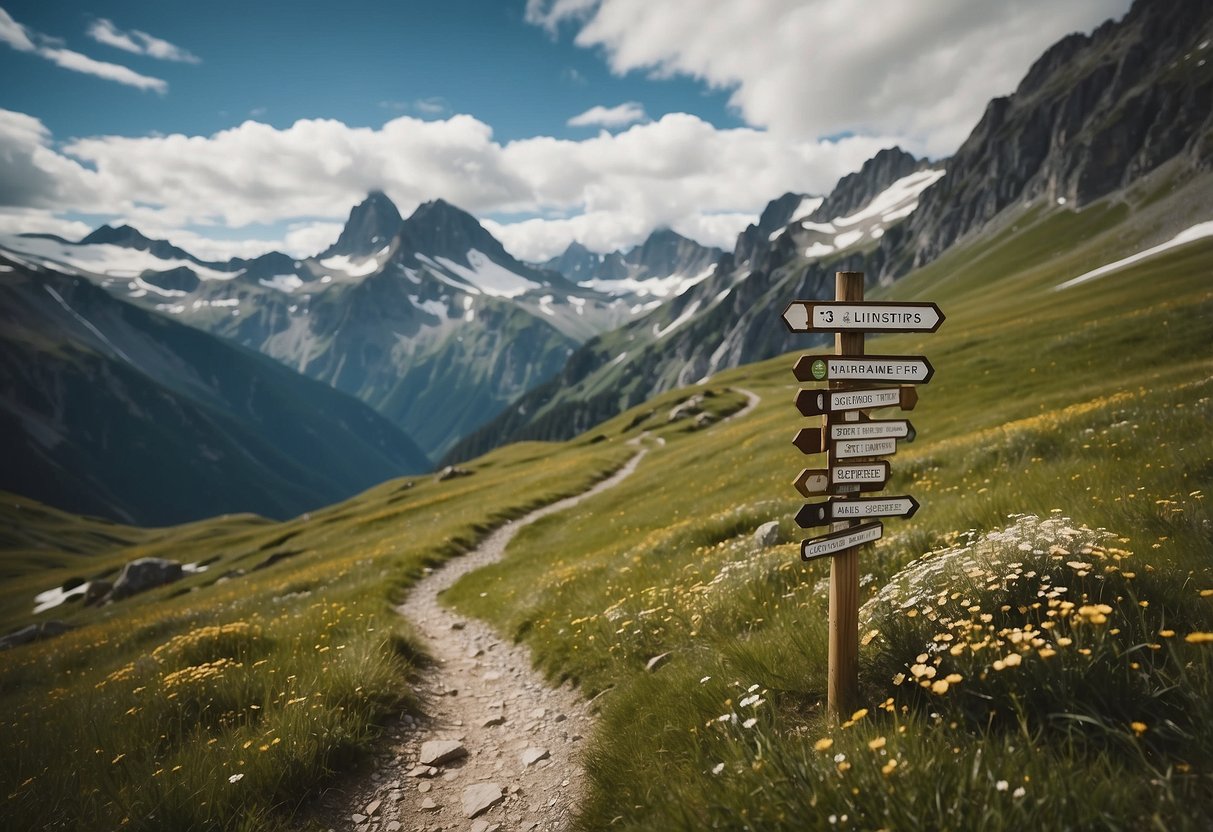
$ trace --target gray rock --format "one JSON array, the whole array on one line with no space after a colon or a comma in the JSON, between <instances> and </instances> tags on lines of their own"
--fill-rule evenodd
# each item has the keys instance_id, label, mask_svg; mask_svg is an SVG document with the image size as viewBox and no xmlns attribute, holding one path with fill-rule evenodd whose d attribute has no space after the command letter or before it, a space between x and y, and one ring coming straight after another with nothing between
<instances>
[{"instance_id":1,"label":"gray rock","mask_svg":"<svg viewBox=\"0 0 1213 832\"><path fill-rule=\"evenodd\" d=\"M0 650L8 649L12 647L60 635L73 628L59 620L50 620L41 623L29 625L6 635L0 639Z\"/></svg>"},{"instance_id":2,"label":"gray rock","mask_svg":"<svg viewBox=\"0 0 1213 832\"><path fill-rule=\"evenodd\" d=\"M780 533L778 521L769 521L759 526L754 533L753 537L753 541L755 545L761 548L765 548L777 545L780 541Z\"/></svg>"},{"instance_id":3,"label":"gray rock","mask_svg":"<svg viewBox=\"0 0 1213 832\"><path fill-rule=\"evenodd\" d=\"M183 573L182 566L179 562L158 558L138 558L127 563L115 581L108 597L112 600L119 600L180 579Z\"/></svg>"},{"instance_id":4,"label":"gray rock","mask_svg":"<svg viewBox=\"0 0 1213 832\"><path fill-rule=\"evenodd\" d=\"M471 826L469 832L487 832L489 826L488 822L481 820L475 820Z\"/></svg>"},{"instance_id":5,"label":"gray rock","mask_svg":"<svg viewBox=\"0 0 1213 832\"><path fill-rule=\"evenodd\" d=\"M536 747L529 747L522 752L521 759L524 767L529 767L540 761L550 757L549 749Z\"/></svg>"},{"instance_id":6,"label":"gray rock","mask_svg":"<svg viewBox=\"0 0 1213 832\"><path fill-rule=\"evenodd\" d=\"M381 800L375 799L368 804L365 808L364 811L367 816L374 817L381 807Z\"/></svg>"},{"instance_id":7,"label":"gray rock","mask_svg":"<svg viewBox=\"0 0 1213 832\"><path fill-rule=\"evenodd\" d=\"M462 794L462 807L464 815L471 820L504 800L503 789L497 783L478 783L465 788Z\"/></svg>"},{"instance_id":8,"label":"gray rock","mask_svg":"<svg viewBox=\"0 0 1213 832\"><path fill-rule=\"evenodd\" d=\"M440 807L432 798L426 797L421 804L421 809L427 811L435 811Z\"/></svg>"},{"instance_id":9,"label":"gray rock","mask_svg":"<svg viewBox=\"0 0 1213 832\"><path fill-rule=\"evenodd\" d=\"M455 466L447 466L440 471L434 478L440 482L461 477L469 476L474 472Z\"/></svg>"},{"instance_id":10,"label":"gray rock","mask_svg":"<svg viewBox=\"0 0 1213 832\"><path fill-rule=\"evenodd\" d=\"M467 749L460 742L453 740L435 740L422 743L419 760L422 765L433 766L441 765L447 762L464 757L468 754Z\"/></svg>"},{"instance_id":11,"label":"gray rock","mask_svg":"<svg viewBox=\"0 0 1213 832\"><path fill-rule=\"evenodd\" d=\"M400 832L402 826L399 821L394 820L387 823L385 828L385 832Z\"/></svg>"},{"instance_id":12,"label":"gray rock","mask_svg":"<svg viewBox=\"0 0 1213 832\"><path fill-rule=\"evenodd\" d=\"M103 601L112 590L113 586L111 582L100 579L95 579L88 582L85 589L83 597L83 605L87 607L95 605Z\"/></svg>"},{"instance_id":13,"label":"gray rock","mask_svg":"<svg viewBox=\"0 0 1213 832\"><path fill-rule=\"evenodd\" d=\"M367 817L360 813L355 813L351 815L351 820L356 824L360 824L366 821Z\"/></svg>"}]
</instances>

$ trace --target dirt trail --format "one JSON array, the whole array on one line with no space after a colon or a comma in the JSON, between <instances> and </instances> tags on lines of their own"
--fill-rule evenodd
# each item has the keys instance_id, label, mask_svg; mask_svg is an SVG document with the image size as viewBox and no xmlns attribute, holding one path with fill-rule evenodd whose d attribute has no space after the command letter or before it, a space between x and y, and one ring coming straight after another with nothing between
<instances>
[{"instance_id":1,"label":"dirt trail","mask_svg":"<svg viewBox=\"0 0 1213 832\"><path fill-rule=\"evenodd\" d=\"M321 821L325 828L363 832L425 832L568 829L584 789L580 760L581 748L594 723L588 704L569 684L552 689L533 668L528 648L502 640L485 623L460 616L440 604L439 595L465 575L502 558L510 541L523 527L616 486L634 472L647 452L643 436L630 441L638 450L622 468L587 491L539 509L496 530L475 549L427 575L412 590L399 612L411 621L435 664L426 670L418 688L427 716L419 721L407 716L393 734L395 741L369 779L329 794ZM759 403L759 396L736 387L748 399L747 406L719 424L746 416ZM446 749L456 756L428 764L422 760Z\"/></svg>"},{"instance_id":2,"label":"dirt trail","mask_svg":"<svg viewBox=\"0 0 1213 832\"><path fill-rule=\"evenodd\" d=\"M569 684L551 689L532 665L528 648L502 640L484 623L460 616L441 605L438 595L466 574L500 559L514 536L523 527L619 484L634 472L648 449L639 448L631 459L612 476L583 493L543 507L496 530L476 548L426 576L412 590L399 610L414 626L435 664L424 672L418 691L425 703L426 718L417 722L406 717L390 756L383 758L370 781L353 785L326 813L328 828L373 832L428 830L562 830L568 827L584 787L579 750L593 723L587 703ZM429 766L421 764L423 751L438 750L429 743L449 741L463 749L457 758ZM494 804L470 818L482 803Z\"/></svg>"}]
</instances>

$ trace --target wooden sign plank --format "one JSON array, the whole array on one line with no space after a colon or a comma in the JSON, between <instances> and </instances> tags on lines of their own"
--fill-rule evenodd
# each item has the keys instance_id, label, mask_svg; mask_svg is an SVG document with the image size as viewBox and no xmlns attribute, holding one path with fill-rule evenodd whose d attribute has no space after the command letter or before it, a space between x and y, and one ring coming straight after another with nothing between
<instances>
[{"instance_id":1,"label":"wooden sign plank","mask_svg":"<svg viewBox=\"0 0 1213 832\"><path fill-rule=\"evenodd\" d=\"M793 444L804 454L813 454L825 452L826 448L823 429L819 427L803 428L799 430L793 440Z\"/></svg>"},{"instance_id":2,"label":"wooden sign plank","mask_svg":"<svg viewBox=\"0 0 1213 832\"><path fill-rule=\"evenodd\" d=\"M925 356L868 355L859 356L803 355L795 363L793 370L795 377L802 382L827 381L859 381L891 383L924 384L930 382L935 370Z\"/></svg>"},{"instance_id":3,"label":"wooden sign plank","mask_svg":"<svg viewBox=\"0 0 1213 832\"><path fill-rule=\"evenodd\" d=\"M898 303L881 303L795 300L785 310L782 317L791 332L833 332L848 331L871 332L935 332L946 318L935 303L912 302Z\"/></svg>"},{"instance_id":4,"label":"wooden sign plank","mask_svg":"<svg viewBox=\"0 0 1213 832\"><path fill-rule=\"evenodd\" d=\"M913 387L904 386L899 388L883 388L840 390L816 390L802 389L797 392L795 399L796 406L803 416L813 416L848 411L874 409L886 407L898 407L904 410L913 410L918 400L917 390Z\"/></svg>"},{"instance_id":5,"label":"wooden sign plank","mask_svg":"<svg viewBox=\"0 0 1213 832\"><path fill-rule=\"evenodd\" d=\"M828 469L803 469L793 482L794 487L805 498L830 494L846 494L864 491L878 491L884 488L889 475L889 464L886 460L870 463L838 465Z\"/></svg>"},{"instance_id":6,"label":"wooden sign plank","mask_svg":"<svg viewBox=\"0 0 1213 832\"><path fill-rule=\"evenodd\" d=\"M831 450L831 459L852 459L864 457L886 456L897 453L897 439L890 437L880 437L871 439L845 439L832 442Z\"/></svg>"},{"instance_id":7,"label":"wooden sign plank","mask_svg":"<svg viewBox=\"0 0 1213 832\"><path fill-rule=\"evenodd\" d=\"M912 518L921 506L916 499L908 495L884 497L861 497L842 500L832 499L817 503L805 503L795 517L797 524L803 528L810 528L844 520L859 520L877 517L900 517L906 519Z\"/></svg>"},{"instance_id":8,"label":"wooden sign plank","mask_svg":"<svg viewBox=\"0 0 1213 832\"><path fill-rule=\"evenodd\" d=\"M915 438L916 432L911 422L903 419L873 420L854 422L832 422L829 427L829 439L833 441L861 439L875 439L889 437L896 439L902 439L909 442Z\"/></svg>"},{"instance_id":9,"label":"wooden sign plank","mask_svg":"<svg viewBox=\"0 0 1213 832\"><path fill-rule=\"evenodd\" d=\"M880 522L872 522L837 531L815 538L803 540L801 546L801 556L804 561L837 554L857 546L880 539L884 529Z\"/></svg>"}]
</instances>

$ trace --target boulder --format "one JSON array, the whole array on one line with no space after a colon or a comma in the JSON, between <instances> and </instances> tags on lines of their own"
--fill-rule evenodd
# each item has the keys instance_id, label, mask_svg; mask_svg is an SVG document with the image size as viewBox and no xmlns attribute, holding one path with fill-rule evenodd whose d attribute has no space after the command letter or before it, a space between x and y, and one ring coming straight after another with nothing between
<instances>
[{"instance_id":1,"label":"boulder","mask_svg":"<svg viewBox=\"0 0 1213 832\"><path fill-rule=\"evenodd\" d=\"M109 596L110 600L119 600L180 579L183 573L182 565L178 562L165 559L148 557L135 560L127 563L115 581Z\"/></svg>"},{"instance_id":2,"label":"boulder","mask_svg":"<svg viewBox=\"0 0 1213 832\"><path fill-rule=\"evenodd\" d=\"M83 595L83 606L90 606L98 604L104 600L114 588L111 582L101 579L95 579L88 582Z\"/></svg>"},{"instance_id":3,"label":"boulder","mask_svg":"<svg viewBox=\"0 0 1213 832\"><path fill-rule=\"evenodd\" d=\"M466 476L470 476L473 472L453 465L444 468L435 475L435 479L440 482Z\"/></svg>"},{"instance_id":4,"label":"boulder","mask_svg":"<svg viewBox=\"0 0 1213 832\"><path fill-rule=\"evenodd\" d=\"M780 541L779 523L776 521L769 521L759 526L754 533L753 538L754 544L760 548L765 548L777 545Z\"/></svg>"}]
</instances>

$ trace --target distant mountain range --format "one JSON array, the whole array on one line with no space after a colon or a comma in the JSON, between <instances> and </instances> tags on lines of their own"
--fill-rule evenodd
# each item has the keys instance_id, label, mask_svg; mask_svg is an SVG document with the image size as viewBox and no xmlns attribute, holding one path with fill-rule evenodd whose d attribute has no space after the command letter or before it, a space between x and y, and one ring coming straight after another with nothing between
<instances>
[{"instance_id":1,"label":"distant mountain range","mask_svg":"<svg viewBox=\"0 0 1213 832\"><path fill-rule=\"evenodd\" d=\"M428 470L432 464L408 437L364 404L258 354L114 297L82 278L27 265L0 252L0 455L0 487L68 510L146 525L172 524L230 512L252 512L283 519L340 500L388 478Z\"/></svg>"},{"instance_id":2,"label":"distant mountain range","mask_svg":"<svg viewBox=\"0 0 1213 832\"><path fill-rule=\"evenodd\" d=\"M130 519L173 517L165 490L143 505L133 496L149 479L114 480L123 445L149 448L134 469L148 473L152 459L188 459L201 506L260 511L277 516L394 473L467 458L516 439L564 439L661 391L810 343L785 331L777 316L790 298L830 298L836 270L863 270L873 284L884 284L1031 214L1078 210L1149 180L1158 200L1189 177L1213 169L1213 74L1204 42L1213 36L1213 0L1172 3L1138 0L1123 20L1059 41L1033 65L1013 95L994 100L952 159L928 162L893 147L880 152L824 195L787 193L773 200L727 254L660 229L633 250L594 254L575 242L558 257L537 265L518 261L470 214L440 199L423 204L405 219L385 193L374 192L353 208L337 240L317 256L297 259L275 251L256 258L211 262L129 227L103 226L76 243L46 234L0 238L0 264L7 272L0 314L13 325L4 334L3 415L22 474L0 484L58 505ZM249 396L276 384L312 412L274 411L273 424L293 421L343 451L321 466L287 436L273 437L265 409L248 409ZM171 431L147 423L152 401L172 403ZM106 434L78 415L84 405L113 428ZM241 372L239 384L219 372L211 353ZM214 503L213 482L245 482ZM379 466L365 461L369 448L386 448ZM100 341L97 332L126 352L126 360ZM131 434L117 429L128 410ZM64 410L65 389L77 403Z\"/></svg>"}]
</instances>

